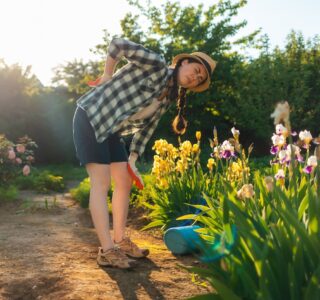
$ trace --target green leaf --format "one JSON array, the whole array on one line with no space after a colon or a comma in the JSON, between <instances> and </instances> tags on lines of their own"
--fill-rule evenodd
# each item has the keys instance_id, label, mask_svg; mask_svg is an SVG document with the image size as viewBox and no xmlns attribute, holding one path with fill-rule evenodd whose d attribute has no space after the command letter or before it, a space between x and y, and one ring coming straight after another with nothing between
<instances>
[{"instance_id":1,"label":"green leaf","mask_svg":"<svg viewBox=\"0 0 320 300\"><path fill-rule=\"evenodd\" d=\"M282 299L280 291L279 281L276 278L275 273L272 269L270 264L268 260L264 260L262 264L262 266L261 270L262 270L260 279L261 285L261 289L263 293L264 297L264 299Z\"/></svg>"},{"instance_id":2,"label":"green leaf","mask_svg":"<svg viewBox=\"0 0 320 300\"><path fill-rule=\"evenodd\" d=\"M229 222L229 208L227 199L224 199L223 204L222 202L223 208L223 222L224 224L228 224Z\"/></svg>"},{"instance_id":3,"label":"green leaf","mask_svg":"<svg viewBox=\"0 0 320 300\"><path fill-rule=\"evenodd\" d=\"M158 227L164 225L163 221L161 220L156 220L152 222L147 225L140 230L143 231L154 227Z\"/></svg>"},{"instance_id":4,"label":"green leaf","mask_svg":"<svg viewBox=\"0 0 320 300\"><path fill-rule=\"evenodd\" d=\"M314 272L311 277L305 293L304 298L305 300L314 299L319 299L320 297L320 266L318 266L318 267Z\"/></svg>"},{"instance_id":5,"label":"green leaf","mask_svg":"<svg viewBox=\"0 0 320 300\"><path fill-rule=\"evenodd\" d=\"M218 293L218 295L222 298L220 299L231 300L241 300L241 298L236 295L232 290L232 289L228 287L223 283L219 280L214 278L210 278L209 281L213 283L212 284L215 289Z\"/></svg>"},{"instance_id":6,"label":"green leaf","mask_svg":"<svg viewBox=\"0 0 320 300\"><path fill-rule=\"evenodd\" d=\"M198 216L194 214L190 214L182 216L181 216L175 219L178 220L195 220Z\"/></svg>"},{"instance_id":7,"label":"green leaf","mask_svg":"<svg viewBox=\"0 0 320 300\"><path fill-rule=\"evenodd\" d=\"M256 291L258 290L258 286L256 281L255 283L255 279L257 279L255 271L254 274L251 271L250 273L250 269L245 267L246 266L242 266L238 268L239 270L239 279L241 280L243 288L249 296L248 299L256 299Z\"/></svg>"},{"instance_id":8,"label":"green leaf","mask_svg":"<svg viewBox=\"0 0 320 300\"><path fill-rule=\"evenodd\" d=\"M294 269L291 263L290 265L289 263L288 268L289 288L290 290L290 300L298 300L300 299L299 295L299 291L301 288L299 289L300 285L298 285L298 284Z\"/></svg>"},{"instance_id":9,"label":"green leaf","mask_svg":"<svg viewBox=\"0 0 320 300\"><path fill-rule=\"evenodd\" d=\"M304 212L305 212L308 207L309 203L309 198L307 193L301 202L300 205L298 209L298 216L299 220L301 220Z\"/></svg>"},{"instance_id":10,"label":"green leaf","mask_svg":"<svg viewBox=\"0 0 320 300\"><path fill-rule=\"evenodd\" d=\"M317 203L319 200L317 201L316 197L313 193L310 186L309 187L308 191L309 199L309 209L308 211L309 215L309 219L308 228L310 233L312 233L317 234L319 231L319 212L320 207L318 207Z\"/></svg>"},{"instance_id":11,"label":"green leaf","mask_svg":"<svg viewBox=\"0 0 320 300\"><path fill-rule=\"evenodd\" d=\"M290 230L290 226L293 226L296 230L301 240L308 252L308 255L311 260L313 265L315 266L319 260L319 251L320 245L319 241L311 240L311 239L304 227L298 220L294 215L287 210L280 208L279 207L279 211L286 223L286 227Z\"/></svg>"}]
</instances>

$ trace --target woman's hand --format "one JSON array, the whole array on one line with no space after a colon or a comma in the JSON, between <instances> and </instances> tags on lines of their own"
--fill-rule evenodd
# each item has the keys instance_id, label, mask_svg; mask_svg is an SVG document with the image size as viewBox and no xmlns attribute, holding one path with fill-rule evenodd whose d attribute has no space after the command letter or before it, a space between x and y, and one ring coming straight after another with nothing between
<instances>
[{"instance_id":1,"label":"woman's hand","mask_svg":"<svg viewBox=\"0 0 320 300\"><path fill-rule=\"evenodd\" d=\"M112 76L113 75L107 74L106 73L104 74L100 77L95 80L87 82L89 83L87 84L91 87L95 87L100 85L110 80L111 80Z\"/></svg>"},{"instance_id":2,"label":"woman's hand","mask_svg":"<svg viewBox=\"0 0 320 300\"><path fill-rule=\"evenodd\" d=\"M107 74L106 73L104 74L103 75L100 80L100 83L98 84L102 84L110 80L111 80L112 76L113 75Z\"/></svg>"}]
</instances>

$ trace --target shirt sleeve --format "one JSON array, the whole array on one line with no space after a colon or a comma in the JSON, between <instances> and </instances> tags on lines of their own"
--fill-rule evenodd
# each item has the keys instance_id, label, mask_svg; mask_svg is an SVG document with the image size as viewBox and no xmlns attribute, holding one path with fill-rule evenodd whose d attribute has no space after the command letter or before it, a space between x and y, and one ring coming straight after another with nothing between
<instances>
[{"instance_id":1,"label":"shirt sleeve","mask_svg":"<svg viewBox=\"0 0 320 300\"><path fill-rule=\"evenodd\" d=\"M154 67L158 65L165 65L166 63L164 58L162 55L158 54L151 50L146 48L140 44L135 43L131 41L121 38L115 37L111 42L108 49L108 53L114 60L119 61L123 56L129 61L141 67L148 69Z\"/></svg>"}]
</instances>

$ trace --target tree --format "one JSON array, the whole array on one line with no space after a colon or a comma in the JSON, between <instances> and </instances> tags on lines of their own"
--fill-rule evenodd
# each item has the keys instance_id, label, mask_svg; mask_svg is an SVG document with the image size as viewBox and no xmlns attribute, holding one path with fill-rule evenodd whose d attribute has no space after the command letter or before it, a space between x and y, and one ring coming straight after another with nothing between
<instances>
[{"instance_id":1,"label":"tree","mask_svg":"<svg viewBox=\"0 0 320 300\"><path fill-rule=\"evenodd\" d=\"M3 59L0 62L0 91L1 89L0 98L0 133L6 134L11 139L15 139L25 134L28 127L28 122L29 114L32 109L30 106L30 101L34 96L39 94L43 87L35 75L32 74L31 70L31 66L24 68L17 64L7 65Z\"/></svg>"}]
</instances>

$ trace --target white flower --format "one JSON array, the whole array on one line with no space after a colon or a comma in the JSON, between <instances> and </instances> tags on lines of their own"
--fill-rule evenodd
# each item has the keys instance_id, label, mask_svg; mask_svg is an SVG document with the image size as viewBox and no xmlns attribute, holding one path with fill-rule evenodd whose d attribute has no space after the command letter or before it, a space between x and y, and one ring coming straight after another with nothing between
<instances>
[{"instance_id":1,"label":"white flower","mask_svg":"<svg viewBox=\"0 0 320 300\"><path fill-rule=\"evenodd\" d=\"M275 177L277 180L285 178L285 174L283 169L279 169L276 175L275 176Z\"/></svg>"},{"instance_id":2,"label":"white flower","mask_svg":"<svg viewBox=\"0 0 320 300\"><path fill-rule=\"evenodd\" d=\"M284 126L281 124L277 124L276 127L276 132L278 135L282 135L287 136L288 134L288 129Z\"/></svg>"},{"instance_id":3,"label":"white flower","mask_svg":"<svg viewBox=\"0 0 320 300\"><path fill-rule=\"evenodd\" d=\"M221 148L223 151L227 151L234 152L234 148L228 140L226 140L222 143Z\"/></svg>"},{"instance_id":4,"label":"white flower","mask_svg":"<svg viewBox=\"0 0 320 300\"><path fill-rule=\"evenodd\" d=\"M309 166L316 167L317 165L317 157L313 155L314 156L310 156L307 161L307 165Z\"/></svg>"},{"instance_id":5,"label":"white flower","mask_svg":"<svg viewBox=\"0 0 320 300\"><path fill-rule=\"evenodd\" d=\"M290 155L291 155L291 149L293 149L295 155L299 155L301 150L298 146L291 144L289 144L287 150Z\"/></svg>"},{"instance_id":6,"label":"white flower","mask_svg":"<svg viewBox=\"0 0 320 300\"><path fill-rule=\"evenodd\" d=\"M286 160L286 159L288 155L288 154L287 150L281 150L278 155L279 155L279 160L281 161Z\"/></svg>"},{"instance_id":7,"label":"white flower","mask_svg":"<svg viewBox=\"0 0 320 300\"><path fill-rule=\"evenodd\" d=\"M285 137L282 135L273 134L273 136L271 138L273 142L274 145L277 146L283 146L285 143Z\"/></svg>"},{"instance_id":8,"label":"white flower","mask_svg":"<svg viewBox=\"0 0 320 300\"><path fill-rule=\"evenodd\" d=\"M301 139L305 144L309 144L310 143L312 139L312 135L311 135L310 131L304 130L305 131L301 131L299 134L300 141Z\"/></svg>"}]
</instances>

